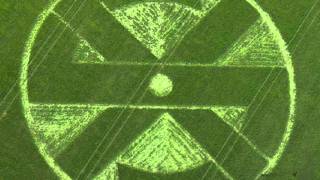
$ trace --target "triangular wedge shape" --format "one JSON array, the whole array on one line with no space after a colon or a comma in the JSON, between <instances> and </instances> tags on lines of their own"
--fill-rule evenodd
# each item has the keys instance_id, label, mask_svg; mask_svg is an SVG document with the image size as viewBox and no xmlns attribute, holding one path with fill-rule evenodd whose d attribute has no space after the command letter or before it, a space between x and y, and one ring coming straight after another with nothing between
<instances>
[{"instance_id":1,"label":"triangular wedge shape","mask_svg":"<svg viewBox=\"0 0 320 180\"><path fill-rule=\"evenodd\" d=\"M284 67L284 59L281 53L281 50L278 45L277 41L269 28L260 18L258 21L249 28L247 32L242 35L227 52L227 53L220 58L215 64L218 66L225 66L248 67Z\"/></svg>"},{"instance_id":2,"label":"triangular wedge shape","mask_svg":"<svg viewBox=\"0 0 320 180\"><path fill-rule=\"evenodd\" d=\"M241 107L232 106L228 107L214 107L210 109L217 115L225 122L229 125L237 129L239 129L242 125L244 121L245 117L244 116L246 112L246 108L245 107Z\"/></svg>"},{"instance_id":3,"label":"triangular wedge shape","mask_svg":"<svg viewBox=\"0 0 320 180\"><path fill-rule=\"evenodd\" d=\"M53 156L56 156L60 152L74 140L88 125L92 121L98 116L100 112L104 111L107 107L94 106L70 105L48 104L32 104L30 108L34 120L30 124L30 128L33 133L37 134L37 137L41 137L40 141L46 146L46 150Z\"/></svg>"},{"instance_id":4,"label":"triangular wedge shape","mask_svg":"<svg viewBox=\"0 0 320 180\"><path fill-rule=\"evenodd\" d=\"M107 166L107 168L106 168L100 173L95 177L94 176L94 180L117 180L119 179L118 174L118 168L116 163L114 162Z\"/></svg>"},{"instance_id":5,"label":"triangular wedge shape","mask_svg":"<svg viewBox=\"0 0 320 180\"><path fill-rule=\"evenodd\" d=\"M119 163L135 168L154 173L168 173L185 171L185 170L199 166L209 161L210 157L192 137L167 113L166 113L161 116L161 118L157 121L146 131L132 143L121 157Z\"/></svg>"},{"instance_id":6,"label":"triangular wedge shape","mask_svg":"<svg viewBox=\"0 0 320 180\"><path fill-rule=\"evenodd\" d=\"M82 63L89 64L95 64L104 63L106 60L102 55L89 44L86 40L79 38L79 42L77 48L75 49L73 62L75 63L82 64Z\"/></svg>"},{"instance_id":7,"label":"triangular wedge shape","mask_svg":"<svg viewBox=\"0 0 320 180\"><path fill-rule=\"evenodd\" d=\"M172 50L188 31L194 27L205 14L215 6L220 0L205 0L201 10L197 10L179 3L157 2L149 2L137 4L116 10L112 12L113 16L146 47L150 49L151 53L159 59Z\"/></svg>"}]
</instances>

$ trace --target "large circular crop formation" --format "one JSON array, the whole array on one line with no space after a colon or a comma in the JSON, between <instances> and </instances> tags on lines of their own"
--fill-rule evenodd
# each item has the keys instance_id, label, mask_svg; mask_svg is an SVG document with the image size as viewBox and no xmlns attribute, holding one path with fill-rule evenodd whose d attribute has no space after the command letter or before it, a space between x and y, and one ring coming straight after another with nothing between
<instances>
[{"instance_id":1,"label":"large circular crop formation","mask_svg":"<svg viewBox=\"0 0 320 180\"><path fill-rule=\"evenodd\" d=\"M295 93L294 73L290 55L286 48L286 44L271 18L254 0L137 0L133 1L119 0L53 0L38 17L27 41L22 61L20 82L21 94L25 117L35 143L46 162L60 179L97 179L118 180L151 179L178 180L233 179L257 179L272 172L277 165L286 148L294 125Z\"/></svg>"}]
</instances>

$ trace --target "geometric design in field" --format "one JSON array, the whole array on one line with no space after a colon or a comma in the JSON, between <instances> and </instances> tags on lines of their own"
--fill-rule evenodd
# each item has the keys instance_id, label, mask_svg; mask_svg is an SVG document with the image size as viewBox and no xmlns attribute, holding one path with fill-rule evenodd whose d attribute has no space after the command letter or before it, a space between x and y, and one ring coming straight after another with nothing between
<instances>
[{"instance_id":1,"label":"geometric design in field","mask_svg":"<svg viewBox=\"0 0 320 180\"><path fill-rule=\"evenodd\" d=\"M170 94L173 88L173 84L171 80L170 80L168 76L159 73L153 77L150 82L149 87L150 90L155 96L162 97L166 96Z\"/></svg>"},{"instance_id":2,"label":"geometric design in field","mask_svg":"<svg viewBox=\"0 0 320 180\"><path fill-rule=\"evenodd\" d=\"M284 59L279 48L279 46L273 35L266 24L261 18L249 28L247 32L242 35L237 42L235 42L233 46L228 50L226 54L219 59L215 64L219 66L235 66L239 67L243 66L250 67L250 66L255 67L284 67Z\"/></svg>"},{"instance_id":3,"label":"geometric design in field","mask_svg":"<svg viewBox=\"0 0 320 180\"><path fill-rule=\"evenodd\" d=\"M29 125L33 133L40 137L40 141L46 145L46 149L51 156L56 156L60 152L74 140L88 125L91 122L98 116L100 112L104 111L107 107L93 106L62 105L56 104L49 104L45 105L41 104L32 104L30 107L31 111L34 121Z\"/></svg>"},{"instance_id":4,"label":"geometric design in field","mask_svg":"<svg viewBox=\"0 0 320 180\"><path fill-rule=\"evenodd\" d=\"M106 59L96 50L89 44L86 40L79 38L79 43L74 53L74 57L73 61L76 63L80 64L84 63L87 64L91 64L102 63L106 61Z\"/></svg>"},{"instance_id":5,"label":"geometric design in field","mask_svg":"<svg viewBox=\"0 0 320 180\"><path fill-rule=\"evenodd\" d=\"M163 172L167 173L187 170L196 165L210 161L214 161L188 133L168 114L165 114L140 136L111 162L99 177L103 179L117 179L118 168L116 163L121 163L126 166L150 172ZM27 112L31 109L31 117L27 114L27 120L37 143L44 145L48 148L49 156L41 150L40 152L59 177L66 177L63 166L61 170L59 164L55 164L54 159L59 151L63 150L77 136L103 111L110 106L68 105L29 105L27 80L28 81L28 66L30 53L39 30L51 10L55 8L56 4L51 6L40 16L40 20L36 24L27 43L26 50L23 60L21 83L23 105ZM106 7L105 8L109 13L107 18L100 18L103 20L108 19L110 14L117 18L120 23L159 59L165 55L190 29L198 23L205 13L185 7L179 9L179 5L162 8L159 4L166 7L166 4L149 2L142 5L128 6L112 12ZM286 51L282 44L277 42L268 30L270 25L260 20L254 25L235 42L231 37L231 47L217 63L210 58L208 64L194 64L205 67L209 66L262 67L284 67L283 56L278 52ZM234 128L233 130L260 154L264 157L246 137L238 130L243 124L242 116L246 113L246 109L241 107L204 107L211 110L229 125ZM80 63L103 63L112 61L112 58L104 58L81 37L74 59ZM273 169L282 154L288 140L292 125L288 124L286 133L282 141L267 170ZM251 164L234 163L232 158L233 165L252 168ZM103 47L105 40L102 44L95 44L96 49L102 50L108 46ZM245 178L246 171L240 169L236 172L244 173L239 177ZM181 62L182 66L191 66L193 62ZM242 156L236 152L235 158L245 158L249 153ZM289 73L291 89L294 90L294 84ZM272 21L267 15L262 14L265 21ZM225 9L221 12L227 11L227 15L231 13L234 9ZM291 100L294 101L294 91L290 91ZM142 106L130 106L124 108L145 108ZM223 23L215 23L213 26L222 24L222 32L225 24ZM193 110L197 108L191 108L179 107L183 109ZM94 24L92 19L88 19L89 24ZM125 37L118 43L125 43ZM146 7L155 4L159 7ZM177 107L171 106L166 109L174 109ZM93 43L92 39L88 38L89 43ZM217 44L221 41L210 41ZM228 0L232 4L237 1ZM103 50L102 55L108 55ZM271 28L278 30L271 24ZM198 51L189 51L193 54ZM162 108L160 105L153 108ZM277 46L281 44L282 50ZM105 26L101 21L96 21ZM210 139L209 142L217 142ZM226 178L232 177L227 174ZM172 18L168 14L176 17ZM110 33L115 37L115 33ZM181 48L183 53L185 48ZM200 130L200 134L205 132Z\"/></svg>"},{"instance_id":6,"label":"geometric design in field","mask_svg":"<svg viewBox=\"0 0 320 180\"><path fill-rule=\"evenodd\" d=\"M153 55L160 59L163 55L175 45L184 35L188 31L196 25L204 14L209 10L209 7L212 8L220 1L212 0L206 3L208 7L203 9L200 11L181 4L175 3L153 2L149 2L145 3L137 4L119 9L112 12L113 16L137 39L146 47L150 50ZM107 8L105 4L101 3L105 8Z\"/></svg>"},{"instance_id":7,"label":"geometric design in field","mask_svg":"<svg viewBox=\"0 0 320 180\"><path fill-rule=\"evenodd\" d=\"M232 45L230 49L215 62L211 64L204 64L201 66L218 66L251 67L285 67L284 58L280 51L279 46L273 35L268 28L265 22L259 19ZM123 19L129 17L126 15L119 15L121 11L119 10L115 12L114 11L115 17L119 16L118 18L129 31L146 46L154 54L154 50L163 48L163 53L171 48L167 47L158 47L160 42L161 36L147 37L148 36L154 36L146 33L151 33L151 29L144 33L139 31L146 31L150 25L148 25L144 28L139 28L138 24L128 26ZM107 64L120 63L118 62L108 61L85 40L79 36L79 44L75 51L74 62L88 64ZM191 66L198 63L182 63L178 64L172 63L176 65ZM190 24L187 25L179 24L181 30L186 26L190 26ZM170 38L177 40L178 37L173 38L174 36L162 35ZM136 64L133 62L124 62L130 64ZM157 56L159 59L163 54ZM132 21L137 21L138 17ZM179 32L175 34L179 37ZM140 16L145 17L151 18L148 16ZM159 42L155 39L159 38ZM170 44L168 41L166 45ZM159 29L158 27L153 29ZM175 29L179 29L179 28L172 28Z\"/></svg>"},{"instance_id":8,"label":"geometric design in field","mask_svg":"<svg viewBox=\"0 0 320 180\"><path fill-rule=\"evenodd\" d=\"M107 166L108 167L104 169L100 174L93 178L95 180L117 180L119 179L118 174L118 168L116 163L111 163L111 164Z\"/></svg>"},{"instance_id":9,"label":"geometric design in field","mask_svg":"<svg viewBox=\"0 0 320 180\"><path fill-rule=\"evenodd\" d=\"M154 1L155 0L129 0L131 1L123 0L116 0L112 1L108 0L103 0L108 6L111 9L116 9L118 8L130 6L141 3L146 3ZM170 3L176 3L185 5L189 7L196 8L200 9L202 6L203 2L196 0L160 0L162 1L157 1L155 2Z\"/></svg>"},{"instance_id":10,"label":"geometric design in field","mask_svg":"<svg viewBox=\"0 0 320 180\"><path fill-rule=\"evenodd\" d=\"M163 173L165 174L184 171L188 169L200 166L205 163L210 161L210 157L194 139L167 113L165 113L146 131L133 142L119 159L119 163L141 170L153 173Z\"/></svg>"},{"instance_id":11,"label":"geometric design in field","mask_svg":"<svg viewBox=\"0 0 320 180\"><path fill-rule=\"evenodd\" d=\"M244 122L243 122L245 118L244 115L245 114L247 109L244 107L240 107L228 106L226 107L213 107L211 110L217 115L226 123L237 129L240 129Z\"/></svg>"}]
</instances>

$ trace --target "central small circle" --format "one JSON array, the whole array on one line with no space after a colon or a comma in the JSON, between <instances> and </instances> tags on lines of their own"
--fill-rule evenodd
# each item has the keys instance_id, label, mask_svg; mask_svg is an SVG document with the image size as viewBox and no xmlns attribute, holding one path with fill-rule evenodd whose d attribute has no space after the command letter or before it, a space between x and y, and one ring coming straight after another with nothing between
<instances>
[{"instance_id":1,"label":"central small circle","mask_svg":"<svg viewBox=\"0 0 320 180\"><path fill-rule=\"evenodd\" d=\"M160 73L156 75L151 79L149 86L150 91L156 96L161 97L162 97L166 96L170 94L173 88L173 84L169 77L163 74L160 74Z\"/></svg>"}]
</instances>

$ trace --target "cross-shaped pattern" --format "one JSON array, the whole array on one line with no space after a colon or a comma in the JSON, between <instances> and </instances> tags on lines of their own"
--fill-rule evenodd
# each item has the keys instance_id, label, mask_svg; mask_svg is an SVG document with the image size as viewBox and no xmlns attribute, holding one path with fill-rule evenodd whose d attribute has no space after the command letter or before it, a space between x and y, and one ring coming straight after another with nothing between
<instances>
[{"instance_id":1,"label":"cross-shaped pattern","mask_svg":"<svg viewBox=\"0 0 320 180\"><path fill-rule=\"evenodd\" d=\"M281 70L285 68L282 55L272 34L257 12L245 1L223 0L204 12L193 10L180 16L173 10L170 18L182 21L172 25L173 30L164 28L146 36L138 35L144 30L128 18L133 7L160 8L169 1L157 7L156 3L148 2L146 6L140 5L125 6L120 13L119 7L124 6L122 2L102 1L89 1L73 16L64 15L73 0L65 0L58 5L46 21L48 25L60 25L62 37L46 57L47 61L40 66L30 65L30 69L39 68L29 83L29 94L33 116L36 121L32 124L32 130L40 134L40 139L46 146L46 151L53 156L61 168L72 178L130 179L130 175L148 178L155 176L165 179L171 179L203 175L203 178L218 176L229 179L238 178L244 170L249 177L253 177L270 162L275 147L263 147L252 135L259 137L254 131L250 133L243 132L248 119L256 118L256 112L264 112L255 108L263 99L260 94L268 90L264 85L273 84L275 77L281 75L280 82L274 85L278 88L287 81L287 75ZM284 112L288 107L288 98L285 96L276 101L280 111ZM162 19L168 18L168 14L162 14L163 18L158 19L159 23L171 23ZM278 89L275 95L288 93L288 89ZM46 36L48 29L44 29L39 35L39 39ZM238 163L232 164L233 161L244 164L239 172ZM73 9L80 7L83 3L77 2ZM147 37L153 37L153 43L149 44ZM276 114L278 118L287 120L285 116ZM164 35L168 36L161 45L161 40ZM183 2L191 8L193 3ZM148 18L137 21L143 23ZM232 152L229 159L228 149ZM149 23L149 27L157 27ZM134 16L140 16L135 11Z\"/></svg>"}]
</instances>

